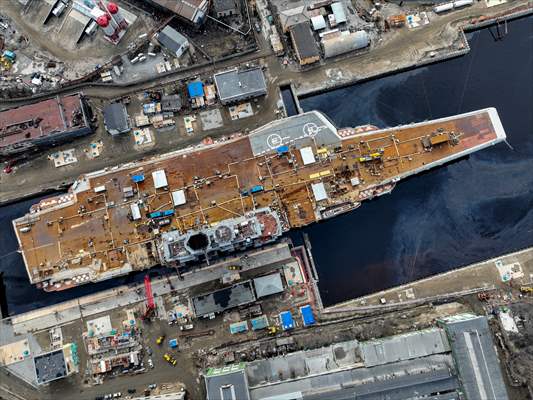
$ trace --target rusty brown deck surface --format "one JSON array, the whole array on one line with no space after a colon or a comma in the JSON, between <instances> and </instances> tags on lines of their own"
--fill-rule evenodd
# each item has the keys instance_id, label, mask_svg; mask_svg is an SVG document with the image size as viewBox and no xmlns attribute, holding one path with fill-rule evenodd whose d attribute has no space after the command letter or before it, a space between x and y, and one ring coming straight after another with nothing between
<instances>
[{"instance_id":1,"label":"rusty brown deck surface","mask_svg":"<svg viewBox=\"0 0 533 400\"><path fill-rule=\"evenodd\" d=\"M247 211L266 206L278 211L286 229L307 225L317 220L317 206L311 190L311 183L324 182L329 198L317 205L325 208L349 202L356 203L368 197L369 189L440 161L496 140L498 136L487 110L474 115L462 116L445 121L428 122L418 126L409 126L361 134L344 130L341 147L319 150L311 138L303 139L313 150L318 162L304 167L299 149L291 145L289 154L279 155L273 152L254 157L249 137L243 137L205 149L143 162L130 167L82 176L76 192L44 200L33 208L33 213L14 222L30 278L35 283L67 269L98 265L99 273L118 268L127 261L137 270L157 264L156 256L144 244L153 240L157 236L155 232L148 229L146 212L174 209L175 215L171 224L161 230L177 229L182 232L207 224L213 225L220 221L242 215ZM439 129L459 133L460 139L457 145L445 143L428 151L424 150L421 139ZM134 221L129 220L130 202L143 200L147 207L142 212L142 220ZM169 188L155 190L151 172L161 169L165 170ZM187 203L174 208L170 192L184 188ZM382 148L384 153L381 161L360 162L358 158ZM241 192L255 185L264 185L264 191L256 195L242 196ZM125 200L122 188L132 185L136 192L134 198ZM146 179L138 185L132 182L131 176L142 170ZM94 188L105 184L106 192L96 194ZM360 185L354 187L349 180L355 177L360 179ZM19 230L25 227L32 227L27 233Z\"/></svg>"}]
</instances>

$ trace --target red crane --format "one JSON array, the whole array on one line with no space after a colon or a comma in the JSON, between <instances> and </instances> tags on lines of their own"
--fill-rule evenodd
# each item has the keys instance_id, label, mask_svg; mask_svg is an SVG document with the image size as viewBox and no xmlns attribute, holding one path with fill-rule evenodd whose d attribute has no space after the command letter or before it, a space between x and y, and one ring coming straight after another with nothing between
<instances>
[{"instance_id":1,"label":"red crane","mask_svg":"<svg viewBox=\"0 0 533 400\"><path fill-rule=\"evenodd\" d=\"M144 279L145 292L146 298L146 310L143 316L143 319L148 319L152 313L155 309L154 297L153 296L151 282L149 275L147 274Z\"/></svg>"}]
</instances>

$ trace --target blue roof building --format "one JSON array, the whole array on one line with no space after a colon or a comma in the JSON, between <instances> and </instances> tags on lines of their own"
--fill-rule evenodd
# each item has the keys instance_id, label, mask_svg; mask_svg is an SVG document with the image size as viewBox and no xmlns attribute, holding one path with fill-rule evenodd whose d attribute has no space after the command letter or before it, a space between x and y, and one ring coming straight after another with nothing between
<instances>
[{"instance_id":1,"label":"blue roof building","mask_svg":"<svg viewBox=\"0 0 533 400\"><path fill-rule=\"evenodd\" d=\"M300 307L300 311L302 318L304 327L307 326L313 325L316 323L311 306L309 305L305 305L307 306Z\"/></svg>"},{"instance_id":2,"label":"blue roof building","mask_svg":"<svg viewBox=\"0 0 533 400\"><path fill-rule=\"evenodd\" d=\"M268 327L268 320L266 316L264 315L261 316L253 319L251 319L252 330L256 331L257 330L266 329L264 328Z\"/></svg>"},{"instance_id":3,"label":"blue roof building","mask_svg":"<svg viewBox=\"0 0 533 400\"><path fill-rule=\"evenodd\" d=\"M279 314L282 325L283 330L289 330L294 328L294 323L291 312L290 311L286 311Z\"/></svg>"},{"instance_id":4,"label":"blue roof building","mask_svg":"<svg viewBox=\"0 0 533 400\"><path fill-rule=\"evenodd\" d=\"M204 96L203 83L200 81L193 81L195 82L191 82L187 85L188 93L190 98L202 97Z\"/></svg>"},{"instance_id":5,"label":"blue roof building","mask_svg":"<svg viewBox=\"0 0 533 400\"><path fill-rule=\"evenodd\" d=\"M139 183L144 181L145 177L144 178L144 173L140 173L132 176L132 181L135 183Z\"/></svg>"},{"instance_id":6,"label":"blue roof building","mask_svg":"<svg viewBox=\"0 0 533 400\"><path fill-rule=\"evenodd\" d=\"M230 324L230 332L231 334L242 333L248 331L248 325L247 321L241 321L239 322L238 322Z\"/></svg>"}]
</instances>

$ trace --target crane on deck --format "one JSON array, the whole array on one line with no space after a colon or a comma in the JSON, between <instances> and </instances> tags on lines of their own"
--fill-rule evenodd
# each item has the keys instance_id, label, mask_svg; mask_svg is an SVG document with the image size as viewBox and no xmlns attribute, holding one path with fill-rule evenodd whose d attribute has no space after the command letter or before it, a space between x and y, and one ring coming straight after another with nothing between
<instances>
[{"instance_id":1,"label":"crane on deck","mask_svg":"<svg viewBox=\"0 0 533 400\"><path fill-rule=\"evenodd\" d=\"M143 315L142 319L145 320L150 320L151 317L155 311L155 304L153 295L152 291L151 280L148 274L146 274L144 278L145 293L146 299L146 309L144 314Z\"/></svg>"}]
</instances>

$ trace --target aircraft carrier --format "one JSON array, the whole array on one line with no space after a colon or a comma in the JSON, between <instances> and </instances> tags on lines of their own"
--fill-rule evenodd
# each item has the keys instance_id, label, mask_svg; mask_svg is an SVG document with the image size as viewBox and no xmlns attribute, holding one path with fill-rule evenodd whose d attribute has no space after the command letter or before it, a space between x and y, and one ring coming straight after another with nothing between
<instances>
[{"instance_id":1,"label":"aircraft carrier","mask_svg":"<svg viewBox=\"0 0 533 400\"><path fill-rule=\"evenodd\" d=\"M314 111L271 122L246 136L242 135L211 145L181 150L146 160L105 169L80 176L67 193L43 200L32 206L29 213L13 222L30 281L48 291L67 289L78 285L105 280L158 265L179 266L189 262L207 261L228 253L274 241L289 229L299 227L352 210L364 200L390 192L399 180L466 155L505 140L505 133L496 110L489 108L464 114L382 130L372 126L338 129L321 113Z\"/></svg>"}]
</instances>

